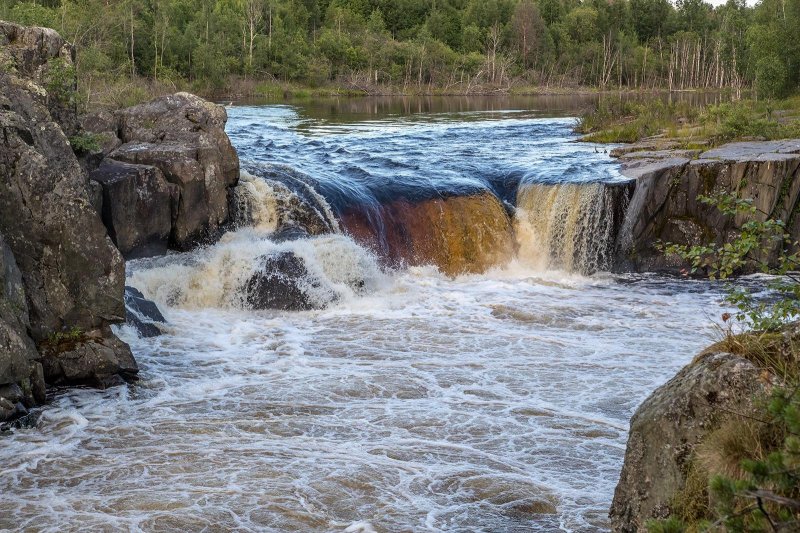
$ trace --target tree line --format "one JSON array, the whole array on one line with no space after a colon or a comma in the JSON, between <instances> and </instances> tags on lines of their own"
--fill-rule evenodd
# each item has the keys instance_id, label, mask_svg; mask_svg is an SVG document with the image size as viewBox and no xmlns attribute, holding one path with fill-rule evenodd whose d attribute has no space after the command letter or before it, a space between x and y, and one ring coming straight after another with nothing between
<instances>
[{"instance_id":1,"label":"tree line","mask_svg":"<svg viewBox=\"0 0 800 533\"><path fill-rule=\"evenodd\" d=\"M800 0L762 0L752 8L742 0L731 0L719 7L695 0L595 0L27 0L0 0L0 18L24 24L52 27L79 47L79 73L84 84L99 79L147 78L168 83L223 88L233 79L290 82L311 86L340 85L377 93L382 86L405 92L437 91L458 93L504 91L516 86L697 89L752 88L763 96L780 96L794 91L800 80Z\"/></svg>"}]
</instances>

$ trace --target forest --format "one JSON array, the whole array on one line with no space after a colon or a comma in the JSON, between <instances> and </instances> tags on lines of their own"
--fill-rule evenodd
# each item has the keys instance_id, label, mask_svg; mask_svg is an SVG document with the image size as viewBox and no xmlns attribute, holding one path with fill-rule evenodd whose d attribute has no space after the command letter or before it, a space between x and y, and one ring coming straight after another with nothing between
<instances>
[{"instance_id":1,"label":"forest","mask_svg":"<svg viewBox=\"0 0 800 533\"><path fill-rule=\"evenodd\" d=\"M0 0L0 19L54 28L78 47L78 77L86 94L117 84L146 83L191 89L204 94L228 94L288 83L304 87L336 87L363 93L422 93L459 94L585 88L612 89L730 89L738 95L743 89L768 98L792 94L800 81L800 0L763 0L754 6L735 0L718 7L696 0L541 0Z\"/></svg>"}]
</instances>

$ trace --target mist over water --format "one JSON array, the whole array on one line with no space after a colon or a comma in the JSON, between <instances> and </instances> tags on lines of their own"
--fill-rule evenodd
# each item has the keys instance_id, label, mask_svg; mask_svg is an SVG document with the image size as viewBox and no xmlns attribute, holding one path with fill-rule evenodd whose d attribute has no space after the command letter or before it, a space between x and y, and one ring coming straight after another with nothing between
<instances>
[{"instance_id":1,"label":"mist over water","mask_svg":"<svg viewBox=\"0 0 800 533\"><path fill-rule=\"evenodd\" d=\"M620 175L601 147L572 143L571 118L552 117L562 112L529 110L405 113L339 117L315 114L300 105L230 108L229 131L245 165L271 165L263 174L274 179L268 187L255 176L246 177L249 222L211 248L128 264L128 282L158 303L169 323L163 336L144 340L126 326L119 329L143 368L139 384L102 391L60 391L42 411L37 426L1 436L0 528L41 530L436 531L602 531L623 458L629 419L638 404L713 338L723 288L707 282L641 276L579 275L569 264L544 262L529 237L567 231L515 210L517 183L619 182ZM505 201L530 231L517 231L519 257L482 273L446 276L433 266L388 268L374 252L340 232L278 242L272 238L293 195L313 196L297 180L311 187L337 217L356 205L377 205L388 199L444 197L462 190L489 191ZM319 311L250 311L242 298L241 285L256 269L261 255L288 251L302 257L315 284L308 290L335 293L335 303ZM550 214L573 193L568 187L545 203L530 202ZM312 203L322 225L330 217L316 200ZM584 231L591 222L577 216L569 224ZM592 240L582 235L581 254Z\"/></svg>"}]
</instances>

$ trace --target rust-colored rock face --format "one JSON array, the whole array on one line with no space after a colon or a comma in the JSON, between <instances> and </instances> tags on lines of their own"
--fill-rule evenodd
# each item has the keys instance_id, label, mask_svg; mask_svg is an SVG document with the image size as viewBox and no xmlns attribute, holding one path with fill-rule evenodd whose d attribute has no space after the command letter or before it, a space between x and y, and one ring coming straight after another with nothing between
<instances>
[{"instance_id":1,"label":"rust-colored rock face","mask_svg":"<svg viewBox=\"0 0 800 533\"><path fill-rule=\"evenodd\" d=\"M443 273L453 276L464 273L478 273L507 262L512 258L514 251L513 231L510 218L500 201L488 191L474 195L432 199L416 202L400 199L380 206L372 213L365 209L346 211L341 218L343 229L357 240L371 247L393 264L423 265L436 265Z\"/></svg>"}]
</instances>

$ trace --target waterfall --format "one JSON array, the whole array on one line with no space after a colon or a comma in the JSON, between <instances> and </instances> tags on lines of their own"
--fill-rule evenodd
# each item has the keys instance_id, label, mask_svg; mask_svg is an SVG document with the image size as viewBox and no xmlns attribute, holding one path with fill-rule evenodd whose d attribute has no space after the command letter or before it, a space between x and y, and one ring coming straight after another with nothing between
<instances>
[{"instance_id":1,"label":"waterfall","mask_svg":"<svg viewBox=\"0 0 800 533\"><path fill-rule=\"evenodd\" d=\"M559 269L587 274L611 269L614 263L615 243L633 188L633 182L615 183L524 184L518 189L515 223L519 259L530 266L542 270Z\"/></svg>"},{"instance_id":2,"label":"waterfall","mask_svg":"<svg viewBox=\"0 0 800 533\"><path fill-rule=\"evenodd\" d=\"M234 223L236 227L252 227L262 232L273 233L290 228L301 229L310 235L340 232L339 224L329 204L314 188L306 177L289 168L272 165L251 165L242 171L239 183L234 189L233 202Z\"/></svg>"}]
</instances>

